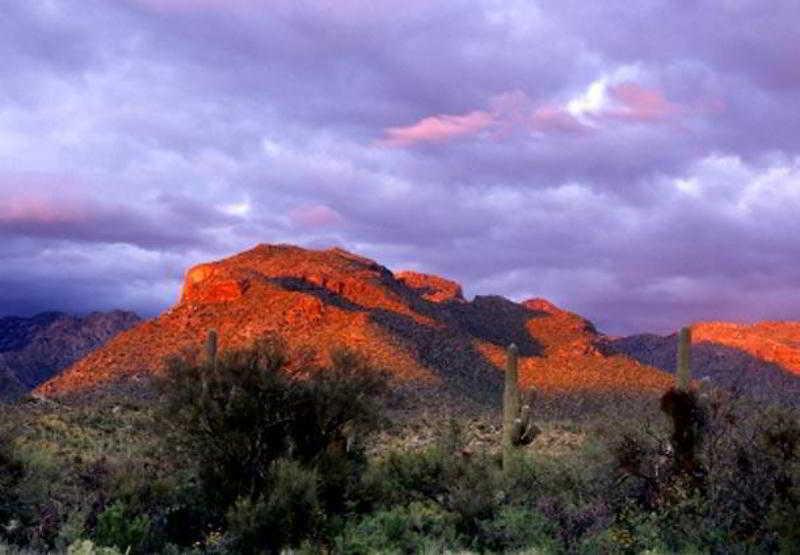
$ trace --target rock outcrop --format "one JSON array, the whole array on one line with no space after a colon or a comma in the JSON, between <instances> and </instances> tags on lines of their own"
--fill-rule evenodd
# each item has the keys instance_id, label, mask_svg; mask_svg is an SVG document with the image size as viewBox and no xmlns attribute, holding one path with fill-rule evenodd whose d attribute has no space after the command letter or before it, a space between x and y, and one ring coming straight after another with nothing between
<instances>
[{"instance_id":1,"label":"rock outcrop","mask_svg":"<svg viewBox=\"0 0 800 555\"><path fill-rule=\"evenodd\" d=\"M405 271L396 274L395 276L399 281L420 294L423 298L432 302L442 303L447 302L465 302L463 295L462 287L457 283L450 280L433 275L409 271Z\"/></svg>"}]
</instances>

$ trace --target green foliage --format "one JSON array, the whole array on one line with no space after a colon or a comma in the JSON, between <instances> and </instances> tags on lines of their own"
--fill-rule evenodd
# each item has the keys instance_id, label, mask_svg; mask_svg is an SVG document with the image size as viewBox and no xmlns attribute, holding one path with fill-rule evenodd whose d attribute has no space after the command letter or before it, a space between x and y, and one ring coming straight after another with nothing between
<instances>
[{"instance_id":1,"label":"green foliage","mask_svg":"<svg viewBox=\"0 0 800 555\"><path fill-rule=\"evenodd\" d=\"M357 432L374 426L377 421L376 396L381 392L385 382L383 375L371 369L364 360L351 352L341 351L334 353L332 368L291 368L285 344L278 337L268 337L258 342L254 348L223 352L214 364L193 365L183 360L173 360L162 386L167 402L166 411L171 422L175 423L187 449L199 464L201 482L211 504L226 507L242 496L255 500L268 484L272 463L280 458L292 458L311 465L333 450L346 451L349 439ZM305 379L294 379L288 376L290 370Z\"/></svg>"},{"instance_id":2,"label":"green foliage","mask_svg":"<svg viewBox=\"0 0 800 555\"><path fill-rule=\"evenodd\" d=\"M377 511L351 523L336 541L336 551L345 554L355 555L375 553L418 553L421 547L434 538L444 545L453 545L457 539L453 515L442 510L438 505L428 502L413 502L405 506L399 506Z\"/></svg>"},{"instance_id":3,"label":"green foliage","mask_svg":"<svg viewBox=\"0 0 800 555\"><path fill-rule=\"evenodd\" d=\"M96 545L90 540L80 540L69 546L66 552L69 555L122 555L122 552L115 548L111 547L104 547Z\"/></svg>"},{"instance_id":4,"label":"green foliage","mask_svg":"<svg viewBox=\"0 0 800 555\"><path fill-rule=\"evenodd\" d=\"M25 476L25 470L12 446L12 437L10 431L0 428L0 527L5 527L7 532L13 531L12 522L17 521L22 518L25 508L20 497L19 487ZM0 528L0 537L2 537L2 528Z\"/></svg>"},{"instance_id":5,"label":"green foliage","mask_svg":"<svg viewBox=\"0 0 800 555\"><path fill-rule=\"evenodd\" d=\"M343 349L332 352L330 366L322 369L305 360L291 361L285 344L276 335L259 340L253 348L221 353L198 365L179 359L171 361L165 380L160 384L165 400L165 410L176 429L175 438L196 463L200 487L198 505L207 507L206 524L217 527L227 520L242 549L256 550L255 545L271 551L284 544L295 545L302 539L312 538L341 526L339 516L353 508L366 462L359 440L380 423L378 397L385 389L386 377L353 352ZM291 499L281 499L282 492L289 496L292 485L302 489L292 493L302 504L290 507Z\"/></svg>"},{"instance_id":6,"label":"green foliage","mask_svg":"<svg viewBox=\"0 0 800 555\"><path fill-rule=\"evenodd\" d=\"M295 461L278 460L273 465L270 475L270 485L254 500L248 497L240 497L228 512L227 519L235 548L240 553L278 552L282 547L288 546L297 547L305 538L316 538L323 520L317 493L318 478L315 472L307 469Z\"/></svg>"},{"instance_id":7,"label":"green foliage","mask_svg":"<svg viewBox=\"0 0 800 555\"><path fill-rule=\"evenodd\" d=\"M123 551L136 553L141 551L149 534L151 524L149 518L145 515L134 516L127 512L123 503L117 501L99 515L94 532L94 539L98 545L116 548Z\"/></svg>"},{"instance_id":8,"label":"green foliage","mask_svg":"<svg viewBox=\"0 0 800 555\"><path fill-rule=\"evenodd\" d=\"M564 549L558 538L558 524L544 516L539 510L528 507L507 506L500 509L494 518L480 523L480 535L484 538L483 542L486 546L498 551L520 550L533 548L548 553L556 553Z\"/></svg>"},{"instance_id":9,"label":"green foliage","mask_svg":"<svg viewBox=\"0 0 800 555\"><path fill-rule=\"evenodd\" d=\"M391 453L366 434L382 423L375 400L382 388L381 378L359 357L348 351L335 352L328 368L318 368L306 358L292 360L281 341L270 337L251 350L217 354L216 363L173 362L159 400L94 397L90 403L31 403L6 409L0 420L0 512L0 553L64 552L113 554L127 551L153 553L263 553L291 548L310 553L508 552L547 553L795 553L800 540L800 419L796 410L759 405L718 391L681 391L664 400L664 413L655 397L636 405L609 404L606 398L572 397L553 404L546 397L536 404L536 419L549 427L535 450L514 448L514 463L503 470L495 420L477 421L458 412L428 446ZM590 419L570 416L586 407L605 406ZM430 420L413 421L416 447L420 436ZM569 448L555 430L569 429ZM393 442L394 430L388 428L380 438Z\"/></svg>"},{"instance_id":10,"label":"green foliage","mask_svg":"<svg viewBox=\"0 0 800 555\"><path fill-rule=\"evenodd\" d=\"M376 495L377 505L383 507L382 517L374 525L381 524L379 535L391 537L389 524L402 519L404 513L399 509L411 506L433 507L443 515L448 527L449 544L470 549L500 551L534 545L539 546L554 545L560 540L555 533L555 525L536 508L540 498L536 466L522 456L510 470L503 470L495 457L485 454L464 455L437 448L433 448L417 453L392 453L369 473L367 480L380 486ZM416 536L400 536L394 548L402 550L403 541L417 541ZM364 535L365 529L359 527L360 535ZM418 535L426 531L417 528Z\"/></svg>"}]
</instances>

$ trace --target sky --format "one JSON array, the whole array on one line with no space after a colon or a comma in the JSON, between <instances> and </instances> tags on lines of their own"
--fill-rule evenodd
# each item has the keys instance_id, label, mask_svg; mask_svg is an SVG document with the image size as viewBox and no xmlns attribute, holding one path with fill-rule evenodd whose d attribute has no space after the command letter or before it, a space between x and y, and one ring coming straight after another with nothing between
<instances>
[{"instance_id":1,"label":"sky","mask_svg":"<svg viewBox=\"0 0 800 555\"><path fill-rule=\"evenodd\" d=\"M516 300L541 296L589 318L607 333L667 332L694 320L800 319L800 3L795 0L642 0L638 1L396 0L6 0L0 8L0 315L124 308L151 317L176 302L183 274L191 264L221 258L263 243L289 243L315 248L338 246L369 257L394 270L412 269L441 275L462 282L466 295L501 294Z\"/></svg>"}]
</instances>

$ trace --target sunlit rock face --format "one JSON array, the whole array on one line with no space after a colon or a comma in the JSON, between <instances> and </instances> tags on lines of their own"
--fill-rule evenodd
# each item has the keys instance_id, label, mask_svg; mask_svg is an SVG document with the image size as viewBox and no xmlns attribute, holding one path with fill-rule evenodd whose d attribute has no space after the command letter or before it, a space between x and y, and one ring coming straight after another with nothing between
<instances>
[{"instance_id":1,"label":"sunlit rock face","mask_svg":"<svg viewBox=\"0 0 800 555\"><path fill-rule=\"evenodd\" d=\"M209 264L202 264L192 268L187 272L181 296L180 303L207 303L231 301L240 298L244 293L247 287L247 279L236 280L230 277L223 267L216 268Z\"/></svg>"},{"instance_id":2,"label":"sunlit rock face","mask_svg":"<svg viewBox=\"0 0 800 555\"><path fill-rule=\"evenodd\" d=\"M553 390L595 387L606 389L659 389L669 385L669 375L621 356L605 357L596 346L599 336L589 322L569 312L541 306L532 308L497 296L479 297L470 302L464 299L460 285L444 278L413 272L394 273L378 263L340 249L310 250L288 245L262 245L223 260L202 264L189 270L177 304L158 317L122 334L38 389L49 396L81 391L119 382L130 382L161 373L166 356L199 351L209 330L218 331L221 349L246 347L265 334L281 333L291 351L311 352L318 364L328 362L330 350L342 346L352 347L389 372L396 384L460 393L481 401L498 400L505 347L513 341L521 346L521 379L527 384Z\"/></svg>"},{"instance_id":3,"label":"sunlit rock face","mask_svg":"<svg viewBox=\"0 0 800 555\"><path fill-rule=\"evenodd\" d=\"M432 302L464 302L462 287L457 283L453 281L433 275L409 271L406 271L395 274L397 279L408 287L418 292L423 298Z\"/></svg>"},{"instance_id":4,"label":"sunlit rock face","mask_svg":"<svg viewBox=\"0 0 800 555\"><path fill-rule=\"evenodd\" d=\"M564 311L548 300L540 298L534 298L521 302L528 309L554 315L563 313Z\"/></svg>"},{"instance_id":5,"label":"sunlit rock face","mask_svg":"<svg viewBox=\"0 0 800 555\"><path fill-rule=\"evenodd\" d=\"M121 332L139 323L139 317L131 312L114 311L105 313L93 313L83 318L56 312L43 313L30 318L7 317L0 319L0 397L7 400L18 396L42 383Z\"/></svg>"}]
</instances>

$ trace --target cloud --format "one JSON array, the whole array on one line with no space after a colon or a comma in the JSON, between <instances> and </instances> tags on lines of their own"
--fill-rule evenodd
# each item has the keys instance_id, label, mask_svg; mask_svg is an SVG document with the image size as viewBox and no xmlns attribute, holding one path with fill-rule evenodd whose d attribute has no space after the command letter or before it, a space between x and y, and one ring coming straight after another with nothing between
<instances>
[{"instance_id":1,"label":"cloud","mask_svg":"<svg viewBox=\"0 0 800 555\"><path fill-rule=\"evenodd\" d=\"M440 142L455 138L477 134L495 123L492 115L483 111L474 111L463 115L440 115L427 117L410 126L402 127L391 127L386 129L384 138L379 143L386 146L408 146L421 142Z\"/></svg>"},{"instance_id":2,"label":"cloud","mask_svg":"<svg viewBox=\"0 0 800 555\"><path fill-rule=\"evenodd\" d=\"M612 122L653 123L691 114L689 110L666 99L662 91L629 80L611 84L609 78L603 77L592 82L583 93L562 104L549 102L537 106L527 94L519 90L505 92L489 99L490 111L477 110L461 115L439 115L424 118L411 125L402 127L390 127L384 130L384 137L376 144L393 147L407 147L419 143L431 142L440 143L455 139L481 136L495 139L499 136L506 136L518 130L533 133L585 133L608 126ZM709 105L709 112L717 111L719 104ZM694 111L694 115L702 115L703 111Z\"/></svg>"},{"instance_id":3,"label":"cloud","mask_svg":"<svg viewBox=\"0 0 800 555\"><path fill-rule=\"evenodd\" d=\"M0 5L0 48L4 53L0 111L0 313L64 307L77 310L119 306L151 313L172 303L186 265L235 253L260 242L288 242L311 246L337 245L361 252L395 268L409 266L462 280L467 292L549 297L592 318L608 331L668 330L694 318L798 317L797 237L800 75L796 63L798 3L778 0L766 10L756 1L650 2L634 10L625 2L455 0L451 2L283 1L54 0Z\"/></svg>"},{"instance_id":4,"label":"cloud","mask_svg":"<svg viewBox=\"0 0 800 555\"><path fill-rule=\"evenodd\" d=\"M314 228L329 227L338 224L342 222L342 216L336 211L325 205L308 205L293 209L288 215L293 225L308 228Z\"/></svg>"},{"instance_id":5,"label":"cloud","mask_svg":"<svg viewBox=\"0 0 800 555\"><path fill-rule=\"evenodd\" d=\"M647 88L632 82L625 82L612 86L609 91L611 97L619 103L619 107L610 108L603 115L642 122L660 120L679 115L684 112L683 108L668 101L664 96L663 92L656 89Z\"/></svg>"}]
</instances>

